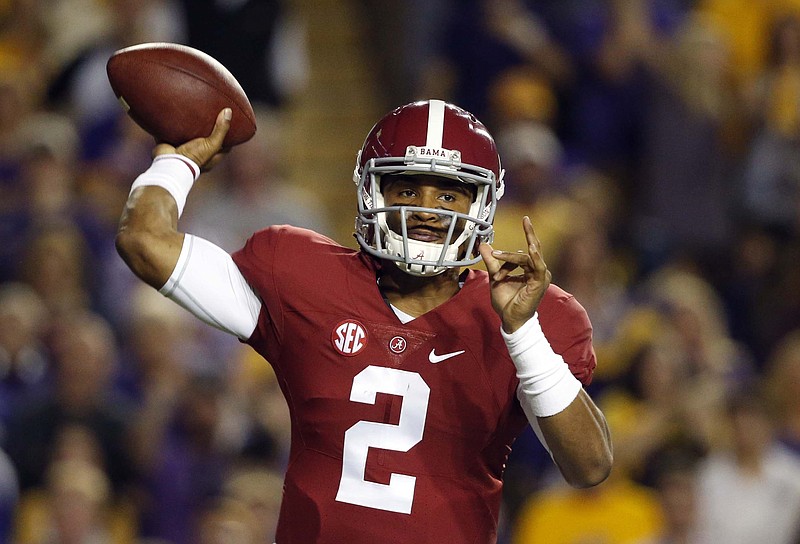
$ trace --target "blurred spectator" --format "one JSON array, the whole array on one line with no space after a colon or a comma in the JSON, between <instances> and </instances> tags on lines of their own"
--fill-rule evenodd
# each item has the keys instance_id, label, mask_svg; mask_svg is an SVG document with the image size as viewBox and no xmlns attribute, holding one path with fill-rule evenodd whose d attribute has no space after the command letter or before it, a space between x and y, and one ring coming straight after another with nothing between
<instances>
[{"instance_id":1,"label":"blurred spectator","mask_svg":"<svg viewBox=\"0 0 800 544\"><path fill-rule=\"evenodd\" d=\"M510 250L519 249L509 235L519 228L519 217L530 215L542 244L545 257L559 284L575 295L592 317L593 339L597 348L610 341L628 307L627 277L618 257L610 247L609 232L616 222L617 194L613 184L595 171L571 172L569 186L556 189L551 183L541 183L536 192L520 187L510 201L502 199L494 222L497 229L494 246ZM553 470L552 461L529 429L518 438L507 464L504 488L504 503L507 515L513 520L530 493L545 486ZM514 183L534 185L543 174L532 162L549 153L553 147L541 144L542 138L526 138L527 130L509 133L522 137L514 143L521 148L510 154L505 166L522 175L515 178L509 177L508 188ZM602 367L596 375L600 379L617 361L609 357L601 357ZM603 385L602 379L592 384L593 388Z\"/></svg>"},{"instance_id":2,"label":"blurred spectator","mask_svg":"<svg viewBox=\"0 0 800 544\"><path fill-rule=\"evenodd\" d=\"M118 384L136 404L133 451L137 461L142 498L142 532L144 536L194 544L199 525L222 516L227 510L216 511L217 499L224 495L228 472L232 464L257 461L260 466L282 467L288 436L276 435L289 427L285 404L269 368L263 361L246 358L251 350L239 346L220 362L203 361L211 357L206 340L199 332L197 323L187 312L153 290L142 285L134 291L125 339L125 365ZM266 482L254 468L251 479ZM286 446L279 445L279 440L286 440Z\"/></svg>"},{"instance_id":3,"label":"blurred spectator","mask_svg":"<svg viewBox=\"0 0 800 544\"><path fill-rule=\"evenodd\" d=\"M788 294L782 291L785 279L781 278L781 272L787 272L788 268L782 265L787 239L785 235L778 235L775 231L748 221L742 221L737 230L737 243L731 246L726 260L729 264L725 269L712 272L717 277L733 337L747 345L752 352L757 364L763 362L769 354L775 340L791 326L785 319L785 315L772 315L777 308L787 306L784 297Z\"/></svg>"},{"instance_id":4,"label":"blurred spectator","mask_svg":"<svg viewBox=\"0 0 800 544\"><path fill-rule=\"evenodd\" d=\"M700 465L698 475L698 523L703 542L724 542L728 544L750 544L760 542L775 544L795 544L800 526L800 458L778 443L774 436L774 424L771 420L764 400L752 388L750 392L732 395L727 402L726 440Z\"/></svg>"},{"instance_id":5,"label":"blurred spectator","mask_svg":"<svg viewBox=\"0 0 800 544\"><path fill-rule=\"evenodd\" d=\"M42 9L35 0L17 0L13 2L5 2L0 9L0 19L3 23L0 27L0 156L4 162L15 150L15 131L24 124L23 119L27 113L41 108L47 77L40 58L42 51L46 45L47 37L39 15Z\"/></svg>"},{"instance_id":6,"label":"blurred spectator","mask_svg":"<svg viewBox=\"0 0 800 544\"><path fill-rule=\"evenodd\" d=\"M79 144L74 126L69 119L59 115L40 112L28 114L13 135L15 141L14 150L4 157L11 176L5 185L10 199L8 207L0 206L0 242L3 246L2 254L4 258L2 268L5 279L14 279L21 256L26 249L26 235L35 228L66 221L74 221L79 225L84 218L74 200L76 156Z\"/></svg>"},{"instance_id":7,"label":"blurred spectator","mask_svg":"<svg viewBox=\"0 0 800 544\"><path fill-rule=\"evenodd\" d=\"M8 209L0 209L0 243L7 258L2 267L8 274L8 279L20 279L34 286L53 312L77 307L88 307L96 301L97 292L88 289L97 284L86 278L104 249L113 245L113 227L96 215L88 199L79 198L83 189L78 174L80 143L75 125L68 117L58 114L40 112L26 116L25 123L15 133L20 152L12 157L15 175L9 185L16 196L16 204ZM60 289L51 275L58 267L63 267L65 285Z\"/></svg>"},{"instance_id":8,"label":"blurred spectator","mask_svg":"<svg viewBox=\"0 0 800 544\"><path fill-rule=\"evenodd\" d=\"M20 263L19 278L33 287L53 315L58 316L89 309L91 304L91 298L87 288L89 284L88 276L91 269L89 255L85 239L74 225L68 223L50 225L37 229L32 229Z\"/></svg>"},{"instance_id":9,"label":"blurred spectator","mask_svg":"<svg viewBox=\"0 0 800 544\"><path fill-rule=\"evenodd\" d=\"M33 11L39 19L47 38L41 58L47 68L48 76L52 77L72 62L86 49L107 36L113 27L114 16L106 3L96 0L62 0L45 7L34 7Z\"/></svg>"},{"instance_id":10,"label":"blurred spectator","mask_svg":"<svg viewBox=\"0 0 800 544\"><path fill-rule=\"evenodd\" d=\"M249 235L269 225L286 224L314 229L323 233L332 233L332 228L326 210L315 194L288 181L285 176L285 132L280 116L275 112L257 108L259 129L251 140L232 149L224 162L212 172L215 183L200 187L197 195L191 197L200 200L193 203L183 219L197 235L211 241L230 252L243 246Z\"/></svg>"},{"instance_id":11,"label":"blurred spectator","mask_svg":"<svg viewBox=\"0 0 800 544\"><path fill-rule=\"evenodd\" d=\"M535 223L537 235L548 250L548 259L554 259L560 248L560 242L572 227L571 219L577 215L575 203L566 196L563 184L561 167L562 149L560 142L548 125L534 122L521 121L502 128L498 136L498 146L504 158L503 166L506 170L506 189L494 217L495 233L494 243L496 247L516 251L519 240L512 234L519 230L521 217L528 214Z\"/></svg>"},{"instance_id":12,"label":"blurred spectator","mask_svg":"<svg viewBox=\"0 0 800 544\"><path fill-rule=\"evenodd\" d=\"M800 13L793 13L775 21L770 35L770 48L766 63L757 83L753 106L757 133L750 147L745 165L742 192L743 210L747 217L761 225L784 232L800 232L800 116Z\"/></svg>"},{"instance_id":13,"label":"blurred spectator","mask_svg":"<svg viewBox=\"0 0 800 544\"><path fill-rule=\"evenodd\" d=\"M557 136L546 124L532 121L517 121L503 127L498 132L497 139L498 147L503 155L507 186L503 197L515 203L522 203L533 207L538 201L552 193L564 191L563 183L560 178L563 158L563 148Z\"/></svg>"},{"instance_id":14,"label":"blurred spectator","mask_svg":"<svg viewBox=\"0 0 800 544\"><path fill-rule=\"evenodd\" d=\"M74 123L63 115L39 112L28 115L25 120L25 124L16 135L20 142L24 151L20 161L19 184L23 196L24 212L28 215L27 220L34 224L43 224L72 216L77 211L73 199L75 188L75 172L79 150L78 136Z\"/></svg>"},{"instance_id":15,"label":"blurred spectator","mask_svg":"<svg viewBox=\"0 0 800 544\"><path fill-rule=\"evenodd\" d=\"M0 219L0 237L10 243L13 239L9 231L15 228L15 223L4 218L8 216L14 217L17 207L24 205L22 188L18 182L23 147L18 136L19 132L24 125L28 114L35 106L33 84L26 78L24 72L6 67L6 62L0 62ZM18 245L0 248L0 279L7 279L11 276L10 261Z\"/></svg>"},{"instance_id":16,"label":"blurred spectator","mask_svg":"<svg viewBox=\"0 0 800 544\"><path fill-rule=\"evenodd\" d=\"M695 384L685 360L671 350L669 342L664 337L650 345L644 347L631 363L625 376L606 388L599 400L614 432L615 456L615 470L624 472L638 481L650 485L654 484L649 476L650 464L659 451L678 445L696 450L699 456L707 449L712 438L708 433L708 427L713 427L719 419L719 403L712 397L707 397L707 386L701 381Z\"/></svg>"},{"instance_id":17,"label":"blurred spectator","mask_svg":"<svg viewBox=\"0 0 800 544\"><path fill-rule=\"evenodd\" d=\"M637 243L645 270L651 270L675 256L686 255L698 262L715 266L725 245L731 242L731 213L734 208L734 187L731 181L735 173L736 157L742 137L741 98L730 73L730 55L725 35L712 21L693 13L681 26L672 42L645 41L641 46L651 79L647 92L647 108L643 118L642 145L642 162L633 196L638 220Z\"/></svg>"},{"instance_id":18,"label":"blurred spectator","mask_svg":"<svg viewBox=\"0 0 800 544\"><path fill-rule=\"evenodd\" d=\"M19 488L15 470L11 461L6 454L2 447L0 447L0 542L10 542L16 511L19 492Z\"/></svg>"},{"instance_id":19,"label":"blurred spectator","mask_svg":"<svg viewBox=\"0 0 800 544\"><path fill-rule=\"evenodd\" d=\"M698 457L695 452L681 448L666 448L657 455L657 464L653 468L653 484L659 498L664 520L664 526L658 535L636 543L638 544L704 544L698 533L697 508L698 483L697 472Z\"/></svg>"},{"instance_id":20,"label":"blurred spectator","mask_svg":"<svg viewBox=\"0 0 800 544\"><path fill-rule=\"evenodd\" d=\"M131 484L132 472L127 436L130 415L126 406L113 396L109 382L117 361L117 347L113 332L105 320L91 313L75 313L58 320L53 329L51 343L54 360L53 388L51 393L38 399L25 409L13 414L9 426L7 448L18 471L23 491L43 485L47 467L52 460L59 437L65 428L80 425L90 430L99 444L100 456L98 463L108 474L115 493L121 493Z\"/></svg>"},{"instance_id":21,"label":"blurred spectator","mask_svg":"<svg viewBox=\"0 0 800 544\"><path fill-rule=\"evenodd\" d=\"M254 527L252 540L253 544L273 544L282 495L283 479L279 472L254 466L238 468L226 479L224 496L243 505L249 510Z\"/></svg>"},{"instance_id":22,"label":"blurred spectator","mask_svg":"<svg viewBox=\"0 0 800 544\"><path fill-rule=\"evenodd\" d=\"M607 235L607 226L613 224L614 191L596 172L575 172L571 180L575 184L558 190L546 183L539 186L540 193L521 187L508 202L504 196L494 221L497 231L493 246L510 250L519 249L509 234L519 228L519 218L524 215L530 215L542 244L545 257L559 284L574 293L586 288L578 297L583 305L584 298L593 321L595 346L601 346L610 330L615 330L616 313L624 306L625 291L612 271L616 265L615 260L602 241ZM507 463L504 480L504 503L505 513L512 525L520 509L532 493L546 486L553 473L553 462L529 428L517 440ZM535 137L525 139L526 129L507 133L522 137L515 142L501 141L519 146L516 152L511 152L505 164L512 171L528 172L516 178L509 178L509 190L512 183L534 183L539 171L531 162L538 160L552 149L549 145L538 147L542 140ZM583 252L578 251L582 259L573 269L564 264L572 251L581 244L571 246L569 241L584 237L588 240ZM605 370L613 363L606 357L601 359Z\"/></svg>"},{"instance_id":23,"label":"blurred spectator","mask_svg":"<svg viewBox=\"0 0 800 544\"><path fill-rule=\"evenodd\" d=\"M88 543L131 544L135 535L135 513L128 502L115 496L108 477L102 467L101 447L90 429L78 425L63 428L58 438L55 452L46 472L45 487L25 492L19 504L15 541L21 544L79 544Z\"/></svg>"},{"instance_id":24,"label":"blurred spectator","mask_svg":"<svg viewBox=\"0 0 800 544\"><path fill-rule=\"evenodd\" d=\"M147 403L139 411L135 430L133 447L140 475L143 497L141 508L141 535L150 538L162 538L174 544L194 544L200 541L202 516L207 509L222 493L225 478L240 444L231 444L221 432L224 425L224 394L223 381L209 376L193 375L183 384L175 384L147 397Z\"/></svg>"},{"instance_id":25,"label":"blurred spectator","mask_svg":"<svg viewBox=\"0 0 800 544\"><path fill-rule=\"evenodd\" d=\"M752 117L755 134L745 154L739 200L740 221L749 227L739 236L744 239L731 258L734 264L728 295L731 311L739 327L740 336L751 343L759 356L766 358L776 342L800 323L800 287L789 264L797 256L800 221L800 164L796 159L800 137L800 12L795 9L763 22L764 29L769 31L763 62L759 64L751 88L749 110L744 113Z\"/></svg>"},{"instance_id":26,"label":"blurred spectator","mask_svg":"<svg viewBox=\"0 0 800 544\"><path fill-rule=\"evenodd\" d=\"M621 194L615 180L590 169L571 173L567 196L573 204L573 215L567 219L568 228L561 238L550 242L559 246L546 249L548 264L562 287L574 295L592 317L593 339L596 349L601 349L617 335L620 323L631 309L633 302L631 291L634 277L637 273L634 260L615 243L620 222ZM610 365L617 362L603 361Z\"/></svg>"},{"instance_id":27,"label":"blurred spectator","mask_svg":"<svg viewBox=\"0 0 800 544\"><path fill-rule=\"evenodd\" d=\"M109 486L104 474L93 466L76 463L57 463L50 467L48 476L51 505L51 534L46 540L66 544L82 542L113 542L101 517L102 506L109 497Z\"/></svg>"},{"instance_id":28,"label":"blurred spectator","mask_svg":"<svg viewBox=\"0 0 800 544\"><path fill-rule=\"evenodd\" d=\"M685 358L692 382L696 384L704 382L707 387L706 398L710 403L712 399L723 399L727 393L739 387L750 379L755 369L750 352L745 346L731 338L721 297L714 287L690 265L685 266L680 263L670 263L652 274L642 286L646 295L667 320L669 339L674 356Z\"/></svg>"},{"instance_id":29,"label":"blurred spectator","mask_svg":"<svg viewBox=\"0 0 800 544\"><path fill-rule=\"evenodd\" d=\"M302 28L289 5L281 0L246 0L222 2L211 0L181 0L187 27L187 44L211 55L228 68L240 83L252 102L271 107L279 107L305 84L306 71L305 40Z\"/></svg>"},{"instance_id":30,"label":"blurred spectator","mask_svg":"<svg viewBox=\"0 0 800 544\"><path fill-rule=\"evenodd\" d=\"M155 394L169 399L178 395L189 375L195 373L223 374L231 371L226 368L229 359L222 357L230 352L238 352L241 346L228 344L224 349L211 347L217 338L210 339L187 311L174 304L154 290L138 285L131 291L128 312L119 331L122 335L123 351L121 368L115 377L117 388L140 408L149 402L148 396Z\"/></svg>"},{"instance_id":31,"label":"blurred spectator","mask_svg":"<svg viewBox=\"0 0 800 544\"><path fill-rule=\"evenodd\" d=\"M379 109L386 110L422 97L417 94L420 87L420 69L438 49L442 36L441 30L456 4L455 0L408 0L402 3L391 0L358 0L358 10L354 13L359 19L356 32L364 42L370 44L369 53L364 59L373 75L377 99L381 105ZM425 17L414 16L424 11Z\"/></svg>"},{"instance_id":32,"label":"blurred spectator","mask_svg":"<svg viewBox=\"0 0 800 544\"><path fill-rule=\"evenodd\" d=\"M4 444L6 429L13 415L22 409L26 403L41 396L47 388L48 379L52 371L49 354L46 349L44 339L49 317L47 310L42 300L31 287L22 283L8 282L0 285L0 444Z\"/></svg>"},{"instance_id":33,"label":"blurred spectator","mask_svg":"<svg viewBox=\"0 0 800 544\"><path fill-rule=\"evenodd\" d=\"M795 236L786 243L779 246L780 250L778 254L774 269L770 275L769 282L761 292L762 302L757 308L757 314L754 316L761 346L775 346L787 334L795 329L800 328L800 276L797 272L796 264L800 255L800 237Z\"/></svg>"},{"instance_id":34,"label":"blurred spectator","mask_svg":"<svg viewBox=\"0 0 800 544\"><path fill-rule=\"evenodd\" d=\"M591 168L599 169L620 183L626 197L636 183L634 175L641 153L643 121L647 106L646 99L647 78L640 56L647 51L646 40L652 38L669 40L685 14L690 3L683 0L529 0L527 4L540 18L553 40L566 52L574 76L565 84L557 85L561 108L555 124L571 162L582 163Z\"/></svg>"},{"instance_id":35,"label":"blurred spectator","mask_svg":"<svg viewBox=\"0 0 800 544\"><path fill-rule=\"evenodd\" d=\"M565 156L563 145L551 125L557 108L555 93L547 80L525 72L506 72L491 88L491 108L497 124L496 140L505 173L505 190L494 219L495 231L495 245L500 248L515 249L518 241L512 234L518 231L520 218L528 214L536 223L537 235L548 248L548 258L553 259L560 246L561 239L570 228L570 219L575 213L573 203L566 197ZM517 100L523 97L533 98L527 102Z\"/></svg>"},{"instance_id":36,"label":"blurred spectator","mask_svg":"<svg viewBox=\"0 0 800 544\"><path fill-rule=\"evenodd\" d=\"M214 501L203 514L199 523L200 527L197 544L256 544L258 524L252 513L245 504L230 498L223 498Z\"/></svg>"},{"instance_id":37,"label":"blurred spectator","mask_svg":"<svg viewBox=\"0 0 800 544\"><path fill-rule=\"evenodd\" d=\"M291 434L291 421L289 411L273 369L259 356L252 350L246 349L241 352L234 362L228 386L230 394L228 399L234 403L232 407L238 410L246 419L239 422L244 433L243 440L243 448L239 461L248 464L253 464L265 470L283 470L288 462Z\"/></svg>"},{"instance_id":38,"label":"blurred spectator","mask_svg":"<svg viewBox=\"0 0 800 544\"><path fill-rule=\"evenodd\" d=\"M440 47L421 63L420 82L416 96L436 96L449 99L491 125L489 96L491 85L503 73L513 68L526 67L541 73L558 87L567 83L573 78L573 67L571 61L527 2L523 0L471 0L467 2L459 2L457 8L448 11L442 25L444 34L437 42ZM410 13L406 24L416 24L416 13Z\"/></svg>"},{"instance_id":39,"label":"blurred spectator","mask_svg":"<svg viewBox=\"0 0 800 544\"><path fill-rule=\"evenodd\" d=\"M777 438L800 457L800 330L795 330L784 337L775 347L765 366L765 380L769 402L774 412Z\"/></svg>"},{"instance_id":40,"label":"blurred spectator","mask_svg":"<svg viewBox=\"0 0 800 544\"><path fill-rule=\"evenodd\" d=\"M576 489L559 486L541 491L531 497L518 516L513 534L512 544L535 544L543 541L552 544L594 543L623 544L632 543L659 533L663 523L660 507L652 490L612 473L611 477L601 485L590 489Z\"/></svg>"},{"instance_id":41,"label":"blurred spectator","mask_svg":"<svg viewBox=\"0 0 800 544\"><path fill-rule=\"evenodd\" d=\"M489 117L496 128L493 133L497 134L506 126L512 125L518 122L522 124L526 123L541 124L553 130L557 127L559 112L559 106L557 93L549 79L537 71L524 67L509 69L501 73L492 83L489 88L488 101ZM506 155L500 150L503 160L507 160Z\"/></svg>"},{"instance_id":42,"label":"blurred spectator","mask_svg":"<svg viewBox=\"0 0 800 544\"><path fill-rule=\"evenodd\" d=\"M761 2L751 2L747 0L699 0L695 3L695 9L713 21L728 37L731 56L731 68L734 72L735 84L740 85L747 85L757 78L767 62L770 55L771 39L770 35L774 22L792 12L797 12L798 6L796 0L772 0Z\"/></svg>"}]
</instances>

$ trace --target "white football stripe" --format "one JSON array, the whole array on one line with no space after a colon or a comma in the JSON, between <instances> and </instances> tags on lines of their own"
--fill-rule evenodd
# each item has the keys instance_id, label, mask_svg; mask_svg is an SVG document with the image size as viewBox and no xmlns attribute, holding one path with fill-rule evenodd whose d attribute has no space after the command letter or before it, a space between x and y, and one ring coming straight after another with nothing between
<instances>
[{"instance_id":1,"label":"white football stripe","mask_svg":"<svg viewBox=\"0 0 800 544\"><path fill-rule=\"evenodd\" d=\"M429 101L428 127L427 132L426 147L438 148L442 148L445 101L434 99Z\"/></svg>"}]
</instances>

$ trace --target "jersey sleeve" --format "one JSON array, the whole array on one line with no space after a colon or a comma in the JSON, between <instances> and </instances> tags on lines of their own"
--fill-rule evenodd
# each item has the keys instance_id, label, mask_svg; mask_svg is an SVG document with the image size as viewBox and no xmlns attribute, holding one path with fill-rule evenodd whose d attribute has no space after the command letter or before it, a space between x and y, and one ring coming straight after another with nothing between
<instances>
[{"instance_id":1,"label":"jersey sleeve","mask_svg":"<svg viewBox=\"0 0 800 544\"><path fill-rule=\"evenodd\" d=\"M262 302L257 324L253 333L246 341L272 362L277 361L284 337L285 315L289 308L309 292L309 284L321 281L316 267L322 259L325 249L340 247L328 238L312 231L286 225L268 227L252 235L241 249L231 254L234 262Z\"/></svg>"},{"instance_id":2,"label":"jersey sleeve","mask_svg":"<svg viewBox=\"0 0 800 544\"><path fill-rule=\"evenodd\" d=\"M282 239L284 232L284 227L269 227L255 233L248 239L243 247L231 255L234 262L240 271L261 301L262 305L255 329L246 342L250 344L261 341L270 336L279 343L282 329L282 322L281 301L275 283L275 271L277 255L281 254Z\"/></svg>"},{"instance_id":3,"label":"jersey sleeve","mask_svg":"<svg viewBox=\"0 0 800 544\"><path fill-rule=\"evenodd\" d=\"M540 304L538 312L542 330L555 352L561 355L575 377L585 386L590 385L597 364L595 351L592 342L592 335L593 331L590 319L584 307L577 301L575 297L555 285L551 285Z\"/></svg>"}]
</instances>

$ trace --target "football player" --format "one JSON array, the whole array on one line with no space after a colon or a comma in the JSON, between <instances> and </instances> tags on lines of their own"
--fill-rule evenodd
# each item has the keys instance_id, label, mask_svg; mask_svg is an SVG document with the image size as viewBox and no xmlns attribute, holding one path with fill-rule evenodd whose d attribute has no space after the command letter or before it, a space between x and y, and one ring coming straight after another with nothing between
<instances>
[{"instance_id":1,"label":"football player","mask_svg":"<svg viewBox=\"0 0 800 544\"><path fill-rule=\"evenodd\" d=\"M356 235L360 250L345 247L320 234L286 225L269 227L254 234L233 256L200 238L176 229L188 192L200 173L220 160L221 143L230 123L231 110L221 111L211 135L177 146L156 145L152 166L134 181L115 242L121 255L137 276L211 325L235 335L262 355L273 367L291 413L292 441L276 538L277 544L438 542L485 543L496 542L504 464L515 439L530 423L568 483L579 487L596 485L606 478L613 462L606 420L581 386L589 383L596 363L587 313L573 297L553 284L529 217L521 218L521 251L499 251L490 246L495 208L503 192L503 173L494 140L483 124L467 111L438 99L406 104L385 115L370 131L357 158L354 174L358 204ZM487 272L467 267L483 259Z\"/></svg>"}]
</instances>

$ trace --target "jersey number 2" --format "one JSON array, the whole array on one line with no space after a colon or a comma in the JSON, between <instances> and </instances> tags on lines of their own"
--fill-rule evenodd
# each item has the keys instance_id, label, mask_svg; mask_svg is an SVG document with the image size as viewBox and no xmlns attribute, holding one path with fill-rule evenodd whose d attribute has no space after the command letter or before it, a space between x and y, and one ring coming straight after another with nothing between
<instances>
[{"instance_id":1,"label":"jersey number 2","mask_svg":"<svg viewBox=\"0 0 800 544\"><path fill-rule=\"evenodd\" d=\"M398 369L373 366L369 366L354 377L350 397L350 401L371 404L375 403L377 393L381 393L402 396L402 403L398 425L364 421L360 421L345 431L342 474L336 498L339 501L387 511L409 514L412 507L416 478L408 475L392 473L388 485L366 480L365 475L368 451L370 447L403 452L407 452L422 439L426 418L430 389L419 374Z\"/></svg>"}]
</instances>

